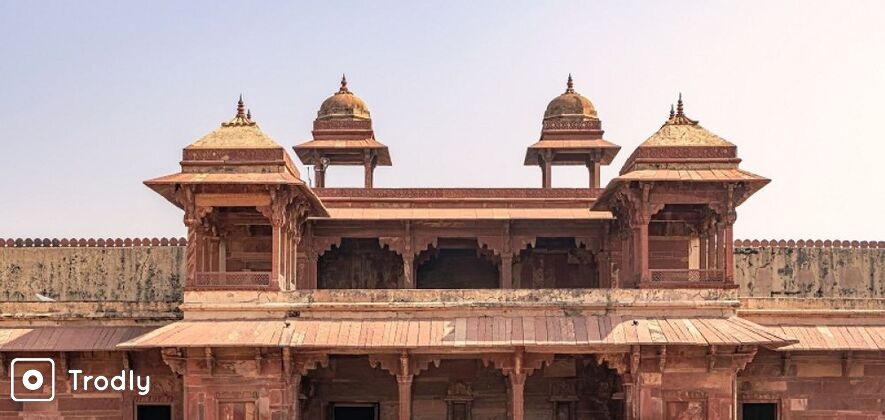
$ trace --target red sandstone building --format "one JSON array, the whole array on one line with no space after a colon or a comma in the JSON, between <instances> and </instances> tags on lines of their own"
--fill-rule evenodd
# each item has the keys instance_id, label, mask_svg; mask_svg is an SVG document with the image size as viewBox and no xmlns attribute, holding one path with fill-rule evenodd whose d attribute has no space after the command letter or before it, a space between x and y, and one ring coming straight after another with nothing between
<instances>
[{"instance_id":1,"label":"red sandstone building","mask_svg":"<svg viewBox=\"0 0 885 420\"><path fill-rule=\"evenodd\" d=\"M674 419L885 419L885 243L829 241L737 241L731 236L738 206L770 181L741 168L736 146L686 116L681 98L659 130L633 151L620 173L602 188L599 167L610 164L621 147L607 140L593 104L574 90L570 77L566 91L548 103L539 140L528 147L524 164L541 167L542 188L373 188L374 169L393 164L388 148L375 138L369 109L345 84L321 104L310 140L293 147L299 159L314 168L315 187L306 183L283 146L264 133L240 101L235 117L184 149L180 172L144 182L183 212L187 239L0 239L0 282L3 286L0 349L4 377L0 392L9 395L22 373L9 362L19 357L49 357L55 361L55 399L47 402L0 401L0 419L309 419L313 420ZM68 370L111 376L123 370L152 378L151 392L75 390ZM364 167L365 188L325 188L326 171L339 164ZM552 188L552 166L581 165L588 167L588 188ZM49 393L46 383L34 395Z\"/></svg>"}]
</instances>

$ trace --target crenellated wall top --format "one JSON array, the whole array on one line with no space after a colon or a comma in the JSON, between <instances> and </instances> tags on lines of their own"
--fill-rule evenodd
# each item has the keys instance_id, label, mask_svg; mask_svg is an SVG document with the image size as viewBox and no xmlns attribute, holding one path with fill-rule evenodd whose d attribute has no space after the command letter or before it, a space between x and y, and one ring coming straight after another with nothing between
<instances>
[{"instance_id":1,"label":"crenellated wall top","mask_svg":"<svg viewBox=\"0 0 885 420\"><path fill-rule=\"evenodd\" d=\"M159 238L155 237L153 238L52 238L12 238L4 239L0 238L0 248L4 247L15 248L48 247L78 247L83 248L120 247L146 247L169 246L186 246L186 238Z\"/></svg>"},{"instance_id":2,"label":"crenellated wall top","mask_svg":"<svg viewBox=\"0 0 885 420\"><path fill-rule=\"evenodd\" d=\"M734 242L734 248L831 248L854 249L885 249L885 241L879 241L817 240L757 240L739 239Z\"/></svg>"}]
</instances>

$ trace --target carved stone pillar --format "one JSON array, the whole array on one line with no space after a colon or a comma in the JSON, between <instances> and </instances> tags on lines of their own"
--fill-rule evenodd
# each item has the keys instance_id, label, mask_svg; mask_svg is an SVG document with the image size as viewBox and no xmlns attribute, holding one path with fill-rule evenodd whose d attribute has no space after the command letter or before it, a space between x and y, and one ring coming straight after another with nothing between
<instances>
[{"instance_id":1,"label":"carved stone pillar","mask_svg":"<svg viewBox=\"0 0 885 420\"><path fill-rule=\"evenodd\" d=\"M726 218L723 243L724 265L724 280L728 283L734 283L734 250L733 225L736 220L736 214L734 210L730 210Z\"/></svg>"},{"instance_id":2,"label":"carved stone pillar","mask_svg":"<svg viewBox=\"0 0 885 420\"><path fill-rule=\"evenodd\" d=\"M725 250L727 245L725 240L726 236L726 224L723 222L717 222L716 225L716 246L715 255L716 265L717 269L721 270L725 270Z\"/></svg>"},{"instance_id":3,"label":"carved stone pillar","mask_svg":"<svg viewBox=\"0 0 885 420\"><path fill-rule=\"evenodd\" d=\"M699 269L707 269L707 241L706 232L701 231L699 234Z\"/></svg>"},{"instance_id":4,"label":"carved stone pillar","mask_svg":"<svg viewBox=\"0 0 885 420\"><path fill-rule=\"evenodd\" d=\"M600 163L597 161L589 161L587 165L589 176L589 188L600 188Z\"/></svg>"},{"instance_id":5,"label":"carved stone pillar","mask_svg":"<svg viewBox=\"0 0 885 420\"><path fill-rule=\"evenodd\" d=\"M553 157L551 152L547 149L545 152L539 155L539 165L542 171L542 188L552 188L552 161Z\"/></svg>"},{"instance_id":6,"label":"carved stone pillar","mask_svg":"<svg viewBox=\"0 0 885 420\"><path fill-rule=\"evenodd\" d=\"M399 405L399 420L411 420L412 394L413 375L407 374L396 375L398 385Z\"/></svg>"},{"instance_id":7,"label":"carved stone pillar","mask_svg":"<svg viewBox=\"0 0 885 420\"><path fill-rule=\"evenodd\" d=\"M373 174L376 164L376 159L375 155L371 151L367 149L364 155L364 179L365 189L373 188Z\"/></svg>"},{"instance_id":8,"label":"carved stone pillar","mask_svg":"<svg viewBox=\"0 0 885 420\"><path fill-rule=\"evenodd\" d=\"M518 350L511 355L503 355L487 356L482 359L487 366L489 362L494 363L496 367L500 369L504 375L508 377L508 387L509 403L508 408L511 414L511 420L524 420L524 390L526 378L534 372L534 370L539 369L545 365L550 365L553 360L553 354L525 354L522 350Z\"/></svg>"},{"instance_id":9,"label":"carved stone pillar","mask_svg":"<svg viewBox=\"0 0 885 420\"><path fill-rule=\"evenodd\" d=\"M603 288L612 288L611 269L610 256L610 252L606 250L601 250L596 255L597 265L598 287Z\"/></svg>"},{"instance_id":10,"label":"carved stone pillar","mask_svg":"<svg viewBox=\"0 0 885 420\"><path fill-rule=\"evenodd\" d=\"M635 274L638 284L646 284L650 282L651 278L649 268L649 248L648 225L648 219L641 220L631 226L632 233L634 266L635 268Z\"/></svg>"},{"instance_id":11,"label":"carved stone pillar","mask_svg":"<svg viewBox=\"0 0 885 420\"><path fill-rule=\"evenodd\" d=\"M411 420L412 394L412 385L414 376L429 368L430 362L438 367L440 360L427 356L415 356L404 352L399 355L370 355L369 358L370 365L374 367L380 367L396 377L398 386L399 403L398 406L398 420Z\"/></svg>"},{"instance_id":12,"label":"carved stone pillar","mask_svg":"<svg viewBox=\"0 0 885 420\"><path fill-rule=\"evenodd\" d=\"M522 420L525 418L524 395L525 382L527 377L527 373L519 373L511 372L508 377L510 388L510 411L512 416L512 420Z\"/></svg>"},{"instance_id":13,"label":"carved stone pillar","mask_svg":"<svg viewBox=\"0 0 885 420\"><path fill-rule=\"evenodd\" d=\"M323 165L318 163L318 164L314 165L315 185L316 188L325 188L325 173L326 169Z\"/></svg>"},{"instance_id":14,"label":"carved stone pillar","mask_svg":"<svg viewBox=\"0 0 885 420\"><path fill-rule=\"evenodd\" d=\"M501 256L500 284L501 289L513 289L513 277L512 273L513 257L512 253L508 252L504 252Z\"/></svg>"}]
</instances>

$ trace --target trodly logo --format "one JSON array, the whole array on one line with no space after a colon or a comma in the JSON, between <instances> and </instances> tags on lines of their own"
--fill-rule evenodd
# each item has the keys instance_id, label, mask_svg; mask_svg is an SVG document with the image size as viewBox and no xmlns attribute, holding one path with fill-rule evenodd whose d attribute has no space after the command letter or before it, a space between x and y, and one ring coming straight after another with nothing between
<instances>
[{"instance_id":1,"label":"trodly logo","mask_svg":"<svg viewBox=\"0 0 885 420\"><path fill-rule=\"evenodd\" d=\"M55 397L55 363L53 359L47 358L16 358L11 361L10 368L10 395L12 400L25 402L40 401L52 401ZM136 392L140 397L148 394L150 390L150 376L136 376L133 370L123 370L117 375L111 377L100 375L90 375L79 369L69 369L68 374L72 392L84 392L127 391Z\"/></svg>"},{"instance_id":2,"label":"trodly logo","mask_svg":"<svg viewBox=\"0 0 885 420\"><path fill-rule=\"evenodd\" d=\"M11 361L10 370L10 393L13 401L52 401L55 397L55 361L49 358L16 358Z\"/></svg>"}]
</instances>

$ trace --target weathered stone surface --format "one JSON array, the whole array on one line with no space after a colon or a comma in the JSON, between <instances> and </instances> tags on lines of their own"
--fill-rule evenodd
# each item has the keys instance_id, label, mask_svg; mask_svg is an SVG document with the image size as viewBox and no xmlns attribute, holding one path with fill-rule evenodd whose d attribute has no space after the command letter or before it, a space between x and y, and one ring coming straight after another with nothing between
<instances>
[{"instance_id":1,"label":"weathered stone surface","mask_svg":"<svg viewBox=\"0 0 885 420\"><path fill-rule=\"evenodd\" d=\"M885 297L885 249L871 248L842 248L744 247L735 249L735 281L739 284L741 296L762 297L790 296L795 297Z\"/></svg>"},{"instance_id":2,"label":"weathered stone surface","mask_svg":"<svg viewBox=\"0 0 885 420\"><path fill-rule=\"evenodd\" d=\"M61 301L96 301L100 300L139 301L180 301L182 294L181 287L184 271L185 247L159 246L155 247L92 248L0 248L0 301L37 301L37 294Z\"/></svg>"}]
</instances>

